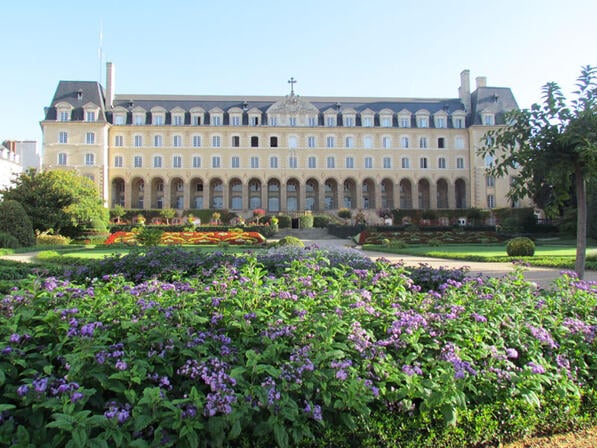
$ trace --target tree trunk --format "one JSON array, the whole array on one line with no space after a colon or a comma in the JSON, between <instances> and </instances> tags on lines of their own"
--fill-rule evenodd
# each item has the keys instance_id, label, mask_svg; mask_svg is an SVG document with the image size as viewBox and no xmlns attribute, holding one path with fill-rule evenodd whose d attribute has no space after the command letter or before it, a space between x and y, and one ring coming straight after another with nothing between
<instances>
[{"instance_id":1,"label":"tree trunk","mask_svg":"<svg viewBox=\"0 0 597 448\"><path fill-rule=\"evenodd\" d=\"M584 278L587 238L587 210L586 185L582 168L577 165L575 174L576 178L577 211L577 240L576 257L575 270L580 280Z\"/></svg>"}]
</instances>

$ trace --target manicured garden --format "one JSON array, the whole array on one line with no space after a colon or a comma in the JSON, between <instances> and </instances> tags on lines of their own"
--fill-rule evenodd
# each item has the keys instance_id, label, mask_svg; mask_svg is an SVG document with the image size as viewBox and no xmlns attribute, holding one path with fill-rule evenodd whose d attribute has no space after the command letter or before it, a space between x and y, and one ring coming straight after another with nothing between
<instances>
[{"instance_id":1,"label":"manicured garden","mask_svg":"<svg viewBox=\"0 0 597 448\"><path fill-rule=\"evenodd\" d=\"M326 251L315 248L278 248L252 253L188 251L181 247L131 248L130 254L89 261L62 273L55 271L24 280L1 299L0 313L0 446L111 446L366 447L481 447L540 433L561 431L597 425L596 357L597 295L571 274L563 276L550 291L536 289L517 272L504 280L465 278L466 272L405 267L372 261L353 250Z\"/></svg>"}]
</instances>

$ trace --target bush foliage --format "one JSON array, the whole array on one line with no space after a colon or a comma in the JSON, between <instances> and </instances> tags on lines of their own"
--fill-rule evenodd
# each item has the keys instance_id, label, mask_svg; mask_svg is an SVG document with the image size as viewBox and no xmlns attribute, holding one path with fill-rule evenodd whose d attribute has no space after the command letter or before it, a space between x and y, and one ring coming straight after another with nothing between
<instances>
[{"instance_id":1,"label":"bush foliage","mask_svg":"<svg viewBox=\"0 0 597 448\"><path fill-rule=\"evenodd\" d=\"M508 241L506 247L506 251L508 256L533 256L535 251L535 244L530 238L524 237L518 237L512 239Z\"/></svg>"},{"instance_id":2,"label":"bush foliage","mask_svg":"<svg viewBox=\"0 0 597 448\"><path fill-rule=\"evenodd\" d=\"M0 308L0 395L0 446L134 446L343 447L488 446L527 434L596 423L595 355L597 295L590 285L567 273L551 290L539 290L524 281L519 271L503 279L465 278L465 272L421 270L418 277L401 266L367 260L358 251L327 252L319 249L288 247L270 250L264 255L194 254L177 247L157 247L126 257L113 257L97 264L103 268L79 273L82 283L45 276L3 297Z\"/></svg>"},{"instance_id":3,"label":"bush foliage","mask_svg":"<svg viewBox=\"0 0 597 448\"><path fill-rule=\"evenodd\" d=\"M9 234L16 238L20 246L27 247L35 245L35 237L31 221L21 203L14 200L5 200L0 203L0 232L4 232Z\"/></svg>"}]
</instances>

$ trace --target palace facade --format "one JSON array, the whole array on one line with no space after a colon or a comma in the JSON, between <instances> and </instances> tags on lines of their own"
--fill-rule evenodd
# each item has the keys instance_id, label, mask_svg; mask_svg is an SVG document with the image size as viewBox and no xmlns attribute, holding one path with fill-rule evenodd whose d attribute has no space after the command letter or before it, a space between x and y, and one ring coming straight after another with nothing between
<instances>
[{"instance_id":1,"label":"palace facade","mask_svg":"<svg viewBox=\"0 0 597 448\"><path fill-rule=\"evenodd\" d=\"M518 107L511 90L504 87L488 87L484 77L476 78L476 89L471 92L469 70L461 72L458 97L438 98L375 98L298 96L294 90L294 79L290 79L290 93L285 96L249 96L141 95L115 94L114 66L108 62L106 88L96 81L60 81L42 122L43 138L42 169L73 168L95 181L109 208L119 204L128 209L225 209L246 215L256 208L264 208L268 213L323 212L346 208L373 213L380 209L447 209L512 207L506 196L510 179L488 177L485 167L492 162L477 155L485 132L504 123L504 112Z\"/></svg>"}]
</instances>

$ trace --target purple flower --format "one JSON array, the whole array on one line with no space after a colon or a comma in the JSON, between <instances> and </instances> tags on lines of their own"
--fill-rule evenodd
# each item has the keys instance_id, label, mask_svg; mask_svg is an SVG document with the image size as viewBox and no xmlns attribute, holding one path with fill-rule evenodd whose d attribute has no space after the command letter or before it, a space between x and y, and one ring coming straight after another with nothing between
<instances>
[{"instance_id":1,"label":"purple flower","mask_svg":"<svg viewBox=\"0 0 597 448\"><path fill-rule=\"evenodd\" d=\"M554 349L558 347L558 346L553 339L550 333L545 329L541 327L535 327L531 325L526 325L532 335L544 345L548 346L550 348Z\"/></svg>"},{"instance_id":2,"label":"purple flower","mask_svg":"<svg viewBox=\"0 0 597 448\"><path fill-rule=\"evenodd\" d=\"M28 385L22 385L17 388L17 394L22 397L26 395L29 391L30 390L30 386Z\"/></svg>"},{"instance_id":3,"label":"purple flower","mask_svg":"<svg viewBox=\"0 0 597 448\"><path fill-rule=\"evenodd\" d=\"M128 364L124 361L122 359L118 359L115 364L115 368L118 370L123 371L127 369L128 368Z\"/></svg>"},{"instance_id":4,"label":"purple flower","mask_svg":"<svg viewBox=\"0 0 597 448\"><path fill-rule=\"evenodd\" d=\"M408 375L409 376L419 375L423 375L423 371L420 367L420 363L416 363L413 365L409 365L407 364L402 366L402 372Z\"/></svg>"},{"instance_id":5,"label":"purple flower","mask_svg":"<svg viewBox=\"0 0 597 448\"><path fill-rule=\"evenodd\" d=\"M541 374L545 373L545 368L541 365L533 362L529 362L527 365L531 370L534 374Z\"/></svg>"},{"instance_id":6,"label":"purple flower","mask_svg":"<svg viewBox=\"0 0 597 448\"><path fill-rule=\"evenodd\" d=\"M507 348L506 351L506 356L511 359L517 359L519 355L518 354L517 350L513 348Z\"/></svg>"}]
</instances>

